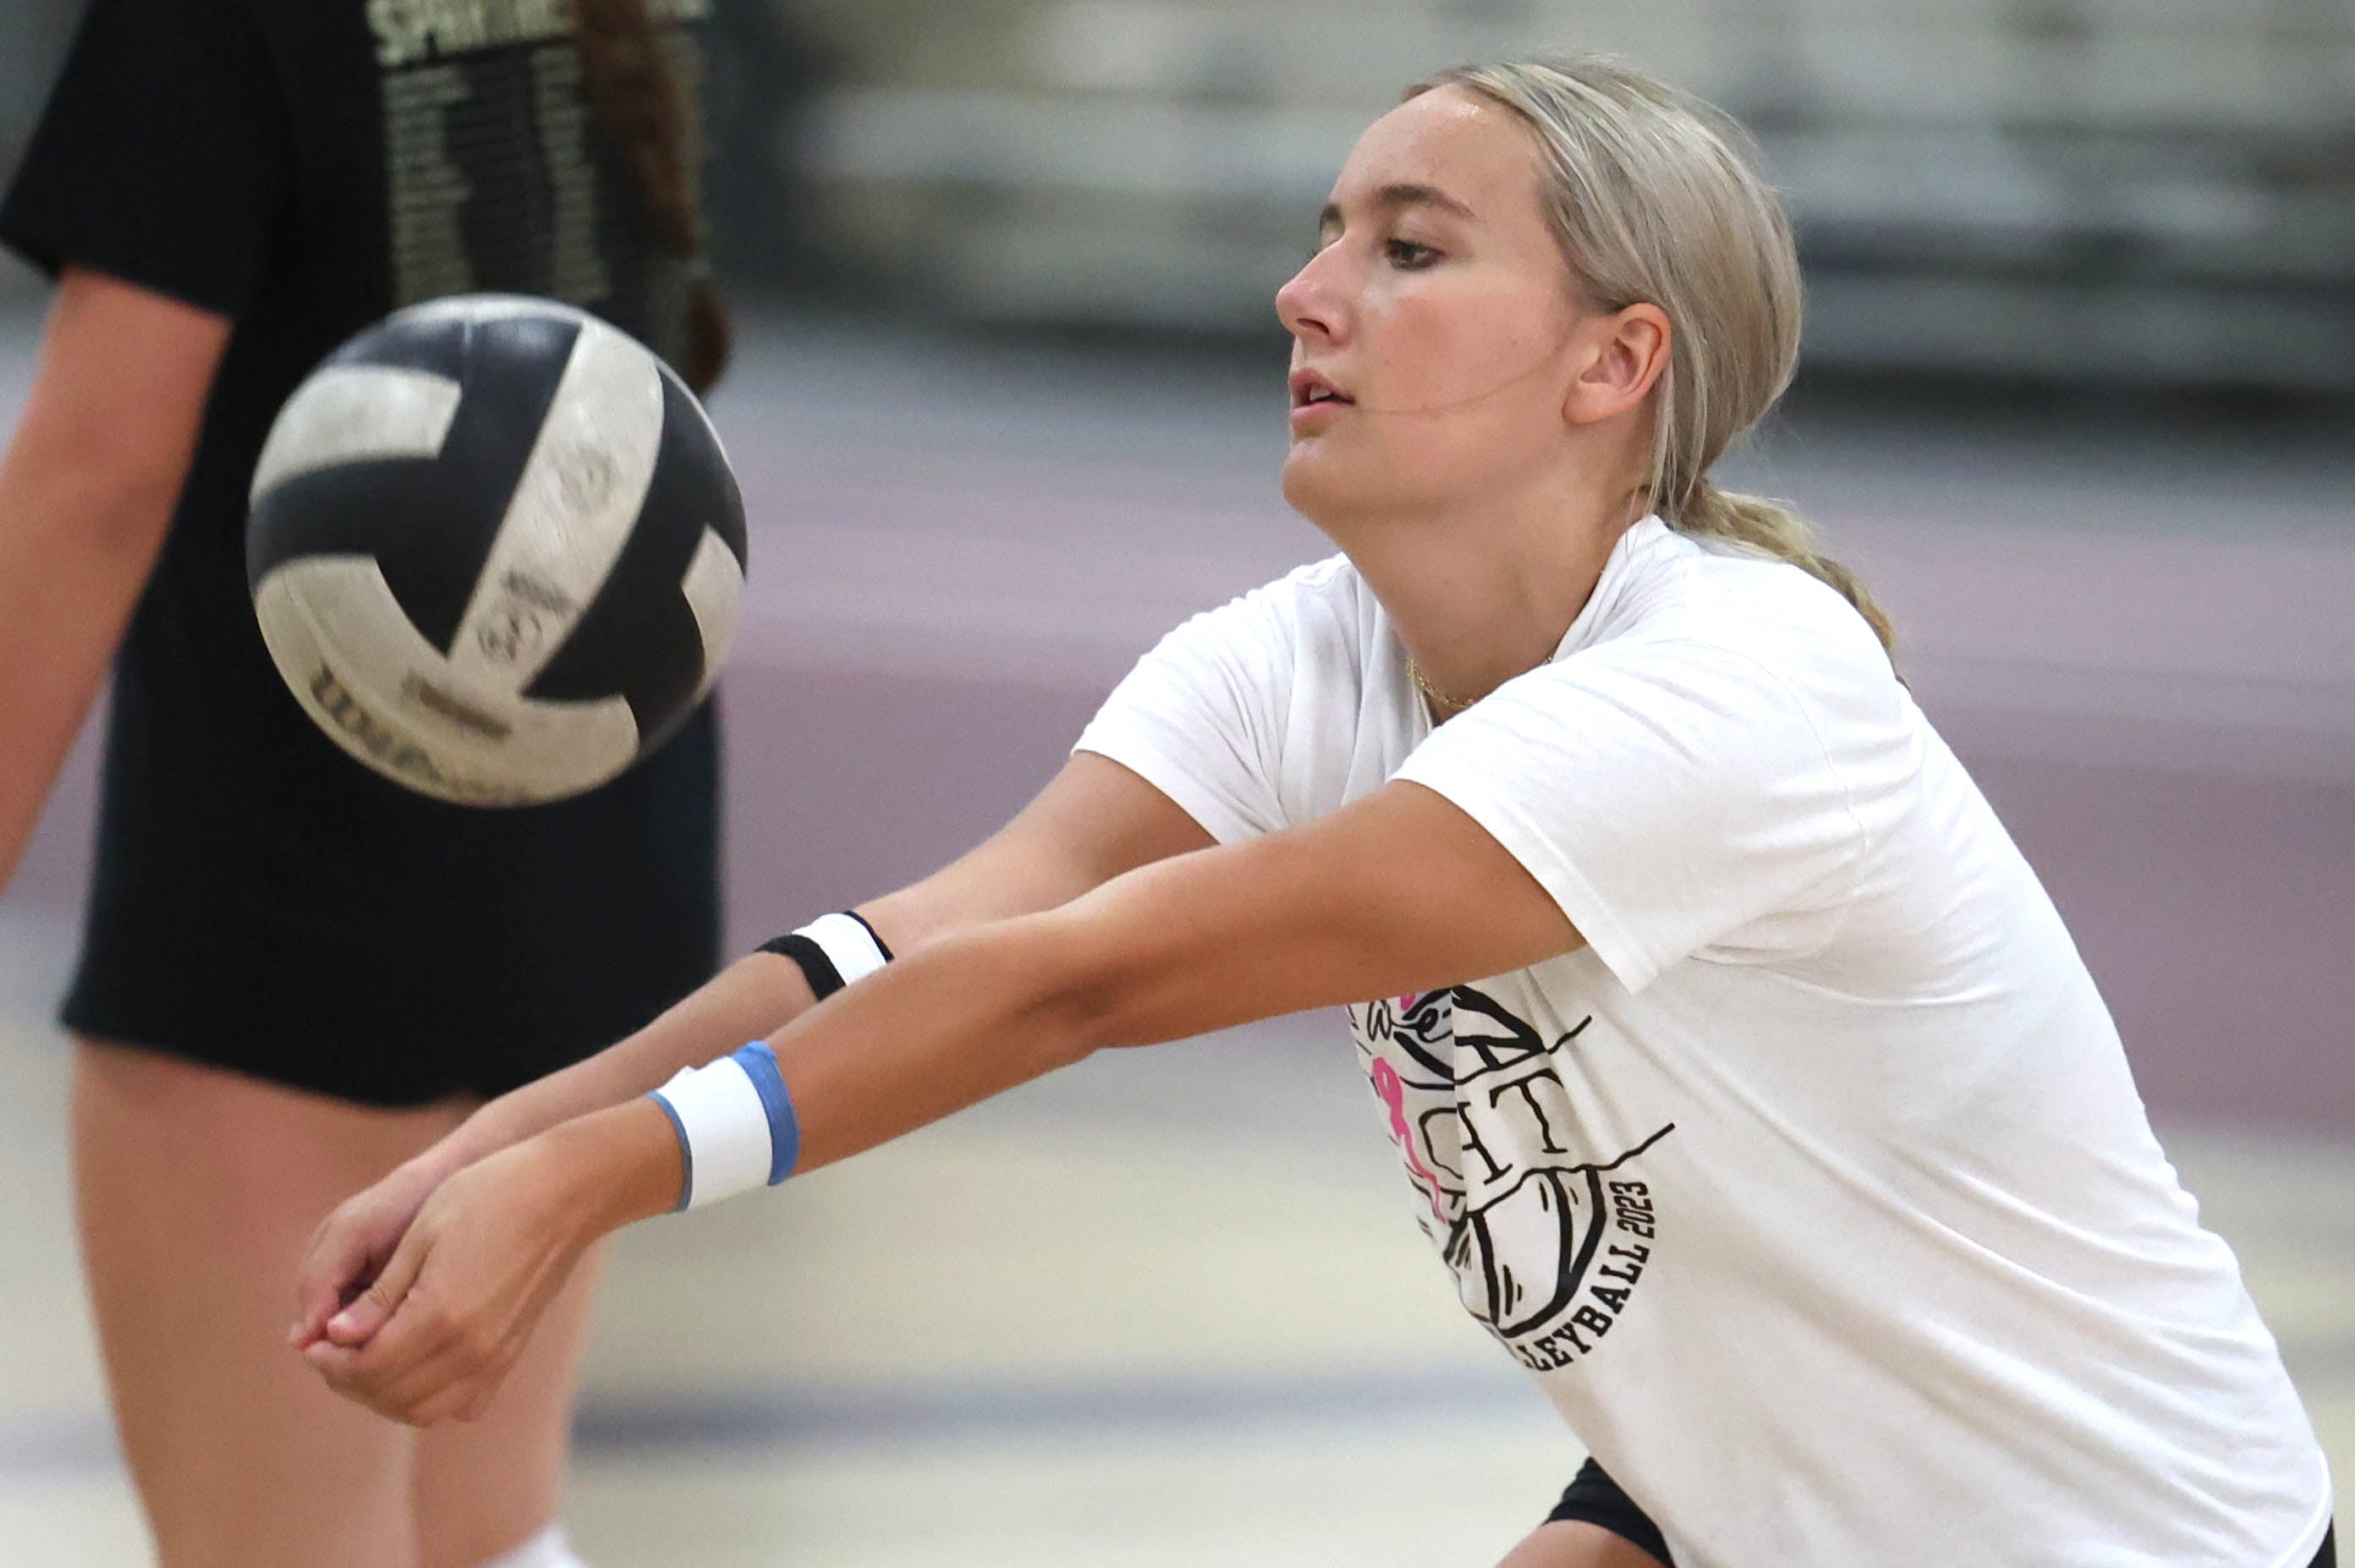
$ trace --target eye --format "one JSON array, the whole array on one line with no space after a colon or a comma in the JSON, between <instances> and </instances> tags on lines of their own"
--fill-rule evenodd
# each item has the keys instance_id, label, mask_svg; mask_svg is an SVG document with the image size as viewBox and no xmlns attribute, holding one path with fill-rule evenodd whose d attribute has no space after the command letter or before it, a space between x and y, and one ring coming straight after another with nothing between
<instances>
[{"instance_id":1,"label":"eye","mask_svg":"<svg viewBox=\"0 0 2355 1568\"><path fill-rule=\"evenodd\" d=\"M1399 270L1411 272L1427 269L1441 257L1441 252L1433 247L1411 240L1393 238L1384 244L1385 254L1391 265Z\"/></svg>"}]
</instances>

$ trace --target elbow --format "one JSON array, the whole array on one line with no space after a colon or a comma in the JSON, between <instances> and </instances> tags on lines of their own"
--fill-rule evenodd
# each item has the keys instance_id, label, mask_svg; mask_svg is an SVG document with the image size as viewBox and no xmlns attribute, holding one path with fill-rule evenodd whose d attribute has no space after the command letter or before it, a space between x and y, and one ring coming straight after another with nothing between
<instances>
[{"instance_id":1,"label":"elbow","mask_svg":"<svg viewBox=\"0 0 2355 1568\"><path fill-rule=\"evenodd\" d=\"M109 461L97 450L56 453L56 459L26 477L33 481L11 497L12 525L44 541L43 548L91 561L121 560L144 571L167 534L176 510L183 476L181 468L165 473L142 463Z\"/></svg>"},{"instance_id":2,"label":"elbow","mask_svg":"<svg viewBox=\"0 0 2355 1568\"><path fill-rule=\"evenodd\" d=\"M1079 1064L1104 1049L1129 1043L1122 1032L1117 988L1068 952L1056 954L1045 983L1039 989L1030 1035L1043 1055L1042 1071L1053 1071Z\"/></svg>"},{"instance_id":3,"label":"elbow","mask_svg":"<svg viewBox=\"0 0 2355 1568\"><path fill-rule=\"evenodd\" d=\"M87 520L93 548L146 561L158 550L172 524L185 476L185 464L173 464L168 470L130 462L111 469L95 464L83 465L69 509Z\"/></svg>"},{"instance_id":4,"label":"elbow","mask_svg":"<svg viewBox=\"0 0 2355 1568\"><path fill-rule=\"evenodd\" d=\"M996 996L980 1010L986 1031L1007 1042L1022 1057L1022 1077L1034 1077L1081 1062L1106 1046L1118 1043L1118 986L1064 914L1051 912L1003 922L979 932L946 936L926 947L925 961L955 964L972 978L967 982Z\"/></svg>"},{"instance_id":5,"label":"elbow","mask_svg":"<svg viewBox=\"0 0 2355 1568\"><path fill-rule=\"evenodd\" d=\"M1072 1065L1103 1050L1147 1045L1170 1038L1156 1023L1163 1009L1155 1006L1152 956L1087 915L1062 910L1023 923L1038 925L1041 1040L1055 1052L1055 1066Z\"/></svg>"}]
</instances>

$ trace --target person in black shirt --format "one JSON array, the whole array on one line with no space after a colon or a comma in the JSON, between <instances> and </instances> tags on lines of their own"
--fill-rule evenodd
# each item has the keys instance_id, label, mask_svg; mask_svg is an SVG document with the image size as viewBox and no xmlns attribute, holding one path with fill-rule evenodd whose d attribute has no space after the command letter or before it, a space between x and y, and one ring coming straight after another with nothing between
<instances>
[{"instance_id":1,"label":"person in black shirt","mask_svg":"<svg viewBox=\"0 0 2355 1568\"><path fill-rule=\"evenodd\" d=\"M72 1138L82 1244L123 1444L165 1564L570 1563L554 1524L586 1291L575 1287L522 1386L477 1426L420 1437L330 1397L284 1348L285 1285L309 1231L342 1196L403 1166L476 1104L610 1043L704 980L717 962L716 732L709 711L631 773L578 800L521 810L474 810L415 796L347 759L303 713L269 661L249 601L242 550L248 480L275 411L323 354L398 306L458 291L546 294L592 308L663 353L700 389L726 357L726 324L701 273L694 111L700 0L94 0L0 216L0 239L60 279L32 389L0 476L0 882L4 884L113 656L100 831L80 964L63 1011L76 1040Z\"/></svg>"}]
</instances>

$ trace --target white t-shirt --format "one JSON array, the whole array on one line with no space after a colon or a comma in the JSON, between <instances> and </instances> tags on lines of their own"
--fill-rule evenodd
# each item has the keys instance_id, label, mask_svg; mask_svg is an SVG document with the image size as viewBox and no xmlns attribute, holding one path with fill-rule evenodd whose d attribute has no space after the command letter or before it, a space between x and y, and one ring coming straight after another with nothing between
<instances>
[{"instance_id":1,"label":"white t-shirt","mask_svg":"<svg viewBox=\"0 0 2355 1568\"><path fill-rule=\"evenodd\" d=\"M1453 1272L1465 1305L1539 1381L1604 1467L1661 1526L1680 1568L2081 1565L2084 1568L2305 1568L2328 1526L2330 1485L2321 1450L2225 1243L2206 1231L2152 1135L2106 1008L2037 879L1850 606L1796 568L1695 542L1648 518L1625 537L1555 656L1434 731L1384 610L1344 558L1314 564L1173 631L1117 688L1078 743L1143 774L1224 843L1286 828L1401 778L1437 792L1478 821L1555 899L1588 945L1526 970L1348 1009L1359 1056L1413 1188L1416 1216Z\"/></svg>"}]
</instances>

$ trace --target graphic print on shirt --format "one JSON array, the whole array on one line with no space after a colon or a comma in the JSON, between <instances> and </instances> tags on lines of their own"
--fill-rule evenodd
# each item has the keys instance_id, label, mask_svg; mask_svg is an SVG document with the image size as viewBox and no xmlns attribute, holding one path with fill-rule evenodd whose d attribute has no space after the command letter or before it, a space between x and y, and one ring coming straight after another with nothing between
<instances>
[{"instance_id":1,"label":"graphic print on shirt","mask_svg":"<svg viewBox=\"0 0 2355 1568\"><path fill-rule=\"evenodd\" d=\"M1561 1054L1574 1048L1594 1021L1591 1014L1550 1042L1494 997L1467 986L1351 1007L1352 1029L1408 1173L1431 1211L1425 1229L1455 1275L1464 1306L1525 1365L1540 1371L1559 1369L1593 1351L1625 1310L1652 1254L1658 1227L1653 1192L1630 1163L1675 1128L1668 1123L1626 1147L1585 1147L1560 1069Z\"/></svg>"},{"instance_id":2,"label":"graphic print on shirt","mask_svg":"<svg viewBox=\"0 0 2355 1568\"><path fill-rule=\"evenodd\" d=\"M466 292L540 294L599 312L676 362L673 318L682 316L685 267L651 255L634 231L641 204L632 176L595 130L584 98L581 54L572 40L571 5L564 0L369 0L368 14L382 69L395 306ZM682 88L688 125L700 124L695 103L705 62L692 26L709 18L711 0L650 0L667 65Z\"/></svg>"}]
</instances>

